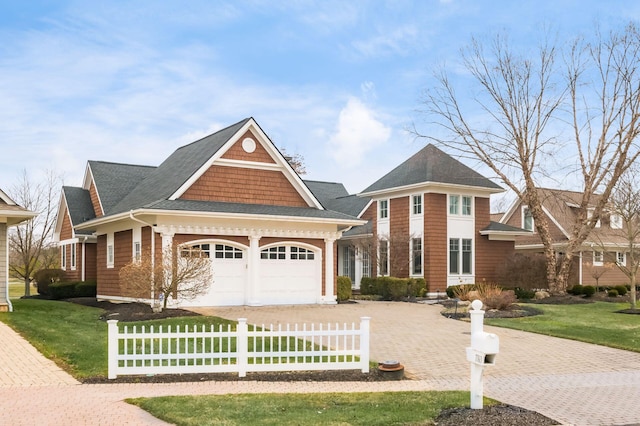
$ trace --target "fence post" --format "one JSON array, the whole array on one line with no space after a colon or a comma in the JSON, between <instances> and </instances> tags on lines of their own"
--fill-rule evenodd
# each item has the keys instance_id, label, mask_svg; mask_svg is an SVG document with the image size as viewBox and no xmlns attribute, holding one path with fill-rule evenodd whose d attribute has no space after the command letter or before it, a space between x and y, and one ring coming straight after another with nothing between
<instances>
[{"instance_id":1,"label":"fence post","mask_svg":"<svg viewBox=\"0 0 640 426\"><path fill-rule=\"evenodd\" d=\"M238 318L236 346L237 360L238 373L239 377L246 377L248 362L248 327L246 318Z\"/></svg>"},{"instance_id":2,"label":"fence post","mask_svg":"<svg viewBox=\"0 0 640 426\"><path fill-rule=\"evenodd\" d=\"M369 366L370 356L369 352L370 340L370 317L361 317L360 334L360 358L361 370L364 374L369 372Z\"/></svg>"},{"instance_id":3,"label":"fence post","mask_svg":"<svg viewBox=\"0 0 640 426\"><path fill-rule=\"evenodd\" d=\"M118 342L118 336L119 332L118 327L118 320L107 320L108 328L108 379L117 379L118 354L119 347Z\"/></svg>"}]
</instances>

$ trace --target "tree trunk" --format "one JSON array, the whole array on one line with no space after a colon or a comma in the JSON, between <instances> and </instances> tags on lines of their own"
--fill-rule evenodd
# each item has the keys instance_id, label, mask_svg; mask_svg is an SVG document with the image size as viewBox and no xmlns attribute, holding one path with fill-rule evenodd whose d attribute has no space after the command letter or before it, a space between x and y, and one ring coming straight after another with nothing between
<instances>
[{"instance_id":1,"label":"tree trunk","mask_svg":"<svg viewBox=\"0 0 640 426\"><path fill-rule=\"evenodd\" d=\"M31 282L29 278L30 277L25 277L24 280L25 289L24 294L25 297L30 297L30 290Z\"/></svg>"},{"instance_id":2,"label":"tree trunk","mask_svg":"<svg viewBox=\"0 0 640 426\"><path fill-rule=\"evenodd\" d=\"M636 275L634 272L630 277L630 291L629 295L630 301L630 308L632 309L636 309Z\"/></svg>"}]
</instances>

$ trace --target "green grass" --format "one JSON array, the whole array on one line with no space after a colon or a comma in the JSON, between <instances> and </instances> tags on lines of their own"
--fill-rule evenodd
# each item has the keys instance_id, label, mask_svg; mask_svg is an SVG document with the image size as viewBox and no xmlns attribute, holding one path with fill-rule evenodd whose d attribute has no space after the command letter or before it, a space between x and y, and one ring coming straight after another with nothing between
<instances>
[{"instance_id":1,"label":"green grass","mask_svg":"<svg viewBox=\"0 0 640 426\"><path fill-rule=\"evenodd\" d=\"M98 319L104 310L61 301L30 299L17 299L12 301L14 308L13 313L0 313L0 320L10 326L24 337L45 356L80 380L92 377L107 377L107 323ZM213 324L228 323L228 321L215 317L184 317L134 323L138 325L172 326L190 324Z\"/></svg>"},{"instance_id":2,"label":"green grass","mask_svg":"<svg viewBox=\"0 0 640 426\"><path fill-rule=\"evenodd\" d=\"M9 297L12 301L25 295L24 288L24 282L18 279L10 278L9 281ZM37 294L35 287L31 287L32 294Z\"/></svg>"},{"instance_id":3,"label":"green grass","mask_svg":"<svg viewBox=\"0 0 640 426\"><path fill-rule=\"evenodd\" d=\"M565 305L552 305L536 304L532 306L543 311L543 315L529 317L509 319L486 319L485 323L491 325L537 333L602 345L631 351L640 352L640 316L634 315L615 313L615 311L628 308L628 303L595 302L591 304Z\"/></svg>"},{"instance_id":4,"label":"green grass","mask_svg":"<svg viewBox=\"0 0 640 426\"><path fill-rule=\"evenodd\" d=\"M163 420L180 426L211 425L351 425L431 425L442 409L469 406L469 393L460 391L436 392L423 392L346 393L306 394L252 394L230 395L186 396L130 399L126 401L138 406ZM496 401L485 399L486 404L494 404Z\"/></svg>"}]
</instances>

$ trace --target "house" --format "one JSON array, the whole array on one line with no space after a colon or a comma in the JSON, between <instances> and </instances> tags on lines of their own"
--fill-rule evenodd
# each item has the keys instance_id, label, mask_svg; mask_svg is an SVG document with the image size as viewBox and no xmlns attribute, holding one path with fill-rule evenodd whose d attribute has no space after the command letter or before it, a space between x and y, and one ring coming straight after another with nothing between
<instances>
[{"instance_id":1,"label":"house","mask_svg":"<svg viewBox=\"0 0 640 426\"><path fill-rule=\"evenodd\" d=\"M621 217L609 211L605 211L593 230L574 256L568 284L594 285L608 283L615 285L626 283L628 279L619 269L614 266L616 262L626 265L628 240L625 236ZM547 216L554 247L558 253L562 253L570 238L579 212L582 193L573 191L544 188L537 188L544 214ZM502 216L500 223L529 230L531 234L518 236L515 243L516 252L526 254L543 252L543 246L535 227L534 221L527 205L520 200L516 200ZM599 195L594 195L590 203L593 207L598 200ZM587 207L587 217L591 217L592 207Z\"/></svg>"},{"instance_id":2,"label":"house","mask_svg":"<svg viewBox=\"0 0 640 426\"><path fill-rule=\"evenodd\" d=\"M356 196L347 195L335 187L337 197L329 203L335 209L366 220L366 224L346 231L338 243L338 266L340 275L350 276L357 289L362 277L390 275L396 277L421 277L426 280L429 293L436 294L445 291L448 286L464 283L473 283L480 280L496 281L498 267L514 250L515 237L529 233L517 227L490 221L490 195L504 191L501 187L430 144L372 184Z\"/></svg>"},{"instance_id":3,"label":"house","mask_svg":"<svg viewBox=\"0 0 640 426\"><path fill-rule=\"evenodd\" d=\"M9 274L8 257L9 253L8 240L8 228L35 217L37 214L26 209L18 205L4 192L0 188L0 312L12 311L12 306L9 297Z\"/></svg>"},{"instance_id":4,"label":"house","mask_svg":"<svg viewBox=\"0 0 640 426\"><path fill-rule=\"evenodd\" d=\"M178 306L265 305L290 304L336 304L336 243L343 231L366 222L350 215L327 208L320 200L330 198L322 188L311 189L296 173L253 118L247 118L218 132L179 148L157 167L94 161L88 161L82 187L63 187L54 235L61 248L61 264L68 280L97 280L97 298L118 301L151 300L156 297L152 288L140 294L119 279L119 269L149 250L155 259L166 248L176 245L201 249L210 259L214 278L207 293L191 301L183 300L173 301Z\"/></svg>"},{"instance_id":5,"label":"house","mask_svg":"<svg viewBox=\"0 0 640 426\"><path fill-rule=\"evenodd\" d=\"M61 249L61 264L68 280L97 280L98 298L118 301L153 300L156 296L151 288L141 295L119 280L119 270L148 250L158 257L164 248L177 245L202 249L212 261L213 282L207 294L192 301L178 300L178 306L310 304L336 304L336 282L339 275L349 276L357 289L363 276L425 277L431 293L444 292L448 285L495 279L497 265L514 250L515 237L527 231L490 220L489 195L504 191L499 186L430 144L359 194L350 194L342 184L301 179L252 117L178 149L157 167L94 161L88 161L82 187L63 187L55 233Z\"/></svg>"}]
</instances>

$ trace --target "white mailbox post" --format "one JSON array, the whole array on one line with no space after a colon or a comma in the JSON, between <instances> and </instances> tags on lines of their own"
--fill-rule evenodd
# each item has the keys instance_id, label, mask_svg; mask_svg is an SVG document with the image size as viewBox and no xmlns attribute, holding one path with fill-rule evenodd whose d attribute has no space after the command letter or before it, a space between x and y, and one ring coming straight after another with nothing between
<instances>
[{"instance_id":1,"label":"white mailbox post","mask_svg":"<svg viewBox=\"0 0 640 426\"><path fill-rule=\"evenodd\" d=\"M495 359L499 351L499 340L498 336L492 333L487 333L483 331L483 323L485 311L481 309L483 305L480 300L474 300L471 305L472 309L469 311L471 323L471 346L466 348L467 359L470 363L471 367L470 376L470 397L472 409L483 409L483 380L482 376L484 367L490 365L495 365Z\"/></svg>"}]
</instances>

